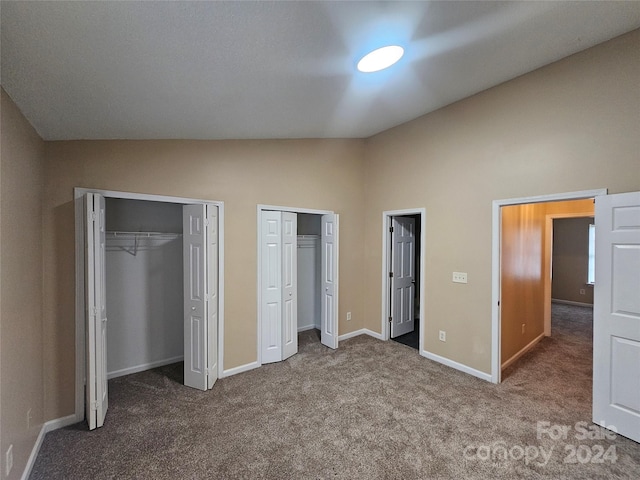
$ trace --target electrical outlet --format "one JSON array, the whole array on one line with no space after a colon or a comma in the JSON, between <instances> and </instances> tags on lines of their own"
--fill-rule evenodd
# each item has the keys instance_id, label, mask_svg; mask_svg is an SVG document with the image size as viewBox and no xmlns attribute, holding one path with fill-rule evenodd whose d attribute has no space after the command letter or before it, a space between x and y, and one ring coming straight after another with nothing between
<instances>
[{"instance_id":1,"label":"electrical outlet","mask_svg":"<svg viewBox=\"0 0 640 480\"><path fill-rule=\"evenodd\" d=\"M527 324L523 323L521 329L522 327L522 334L525 334L526 329L526 325Z\"/></svg>"},{"instance_id":2,"label":"electrical outlet","mask_svg":"<svg viewBox=\"0 0 640 480\"><path fill-rule=\"evenodd\" d=\"M446 332L441 330L439 332L439 340L443 342L446 342Z\"/></svg>"},{"instance_id":3,"label":"electrical outlet","mask_svg":"<svg viewBox=\"0 0 640 480\"><path fill-rule=\"evenodd\" d=\"M8 448L6 452L5 471L5 476L9 476L13 466L13 445L11 444Z\"/></svg>"},{"instance_id":4,"label":"electrical outlet","mask_svg":"<svg viewBox=\"0 0 640 480\"><path fill-rule=\"evenodd\" d=\"M26 419L27 430L29 430L31 426L32 418L32 410L30 407L27 412Z\"/></svg>"},{"instance_id":5,"label":"electrical outlet","mask_svg":"<svg viewBox=\"0 0 640 480\"><path fill-rule=\"evenodd\" d=\"M452 279L453 283L467 283L467 273L465 272L453 272Z\"/></svg>"},{"instance_id":6,"label":"electrical outlet","mask_svg":"<svg viewBox=\"0 0 640 480\"><path fill-rule=\"evenodd\" d=\"M586 293L585 289L583 288L582 287L579 291L579 292L581 295L585 295Z\"/></svg>"},{"instance_id":7,"label":"electrical outlet","mask_svg":"<svg viewBox=\"0 0 640 480\"><path fill-rule=\"evenodd\" d=\"M347 312L346 316L346 320L349 321L350 321L352 317L351 312Z\"/></svg>"}]
</instances>

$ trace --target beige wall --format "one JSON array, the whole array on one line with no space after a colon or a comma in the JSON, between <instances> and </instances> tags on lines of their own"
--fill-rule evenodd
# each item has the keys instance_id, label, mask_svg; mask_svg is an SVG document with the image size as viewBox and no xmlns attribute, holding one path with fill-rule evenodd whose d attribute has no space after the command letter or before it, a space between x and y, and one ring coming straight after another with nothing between
<instances>
[{"instance_id":1,"label":"beige wall","mask_svg":"<svg viewBox=\"0 0 640 480\"><path fill-rule=\"evenodd\" d=\"M44 157L44 143L22 115L4 90L0 89L1 103L0 200L0 276L2 280L0 287L0 371L1 380L0 409L1 425L0 434L1 470L3 478L20 478L43 423L43 357L42 322L42 235L41 230ZM13 468L9 477L5 477L5 451L13 444ZM27 413L31 409L31 427L27 428Z\"/></svg>"},{"instance_id":2,"label":"beige wall","mask_svg":"<svg viewBox=\"0 0 640 480\"><path fill-rule=\"evenodd\" d=\"M553 229L553 254L552 299L562 300L589 304L593 304L593 286L587 285L589 249L589 225L593 223L593 218L570 218L554 220ZM585 293L580 293L581 289Z\"/></svg>"},{"instance_id":3,"label":"beige wall","mask_svg":"<svg viewBox=\"0 0 640 480\"><path fill-rule=\"evenodd\" d=\"M491 229L493 200L602 188L608 188L610 193L640 190L640 94L637 86L640 76L640 29L627 34L368 139L366 143L365 232L366 273L363 277L366 292L381 292L381 213L386 210L425 207L426 211L425 345L427 350L486 373L490 373L491 343ZM365 328L381 332L381 304L374 296L365 306ZM468 272L468 285L453 284L450 277L453 271ZM438 330L447 330L447 343L438 341Z\"/></svg>"},{"instance_id":4,"label":"beige wall","mask_svg":"<svg viewBox=\"0 0 640 480\"><path fill-rule=\"evenodd\" d=\"M256 360L256 268L257 204L263 204L331 210L340 214L340 314L339 329L340 335L363 327L363 291L362 287L363 255L363 140L288 140L284 141L87 141L47 143L46 183L44 220L45 250L45 346L47 418L55 418L74 413L75 324L74 313L74 233L73 188L80 187L225 201L225 289L224 368L230 369ZM344 321L347 311L352 311L352 321Z\"/></svg>"}]
</instances>

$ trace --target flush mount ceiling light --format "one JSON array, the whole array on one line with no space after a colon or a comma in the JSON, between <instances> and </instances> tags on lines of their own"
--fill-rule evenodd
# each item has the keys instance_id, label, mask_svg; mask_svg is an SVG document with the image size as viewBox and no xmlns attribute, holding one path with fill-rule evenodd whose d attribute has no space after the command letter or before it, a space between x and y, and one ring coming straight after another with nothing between
<instances>
[{"instance_id":1,"label":"flush mount ceiling light","mask_svg":"<svg viewBox=\"0 0 640 480\"><path fill-rule=\"evenodd\" d=\"M389 67L399 61L402 57L404 53L404 49L401 46L393 45L379 48L367 54L358 62L357 67L359 71L366 73L379 71Z\"/></svg>"}]
</instances>

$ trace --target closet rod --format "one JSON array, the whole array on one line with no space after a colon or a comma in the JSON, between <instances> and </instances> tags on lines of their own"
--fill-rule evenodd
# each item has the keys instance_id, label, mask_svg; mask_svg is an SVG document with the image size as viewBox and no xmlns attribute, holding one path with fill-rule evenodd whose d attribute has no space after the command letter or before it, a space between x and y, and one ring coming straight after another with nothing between
<instances>
[{"instance_id":1,"label":"closet rod","mask_svg":"<svg viewBox=\"0 0 640 480\"><path fill-rule=\"evenodd\" d=\"M120 236L130 236L143 237L166 236L182 236L182 233L164 232L149 232L117 231L106 231L106 233L115 237Z\"/></svg>"}]
</instances>

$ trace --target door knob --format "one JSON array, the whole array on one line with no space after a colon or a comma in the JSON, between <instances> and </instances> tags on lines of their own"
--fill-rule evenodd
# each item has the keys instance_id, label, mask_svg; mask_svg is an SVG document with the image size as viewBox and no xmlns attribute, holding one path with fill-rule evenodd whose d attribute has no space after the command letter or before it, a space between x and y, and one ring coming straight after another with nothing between
<instances>
[{"instance_id":1,"label":"door knob","mask_svg":"<svg viewBox=\"0 0 640 480\"><path fill-rule=\"evenodd\" d=\"M196 308L197 307L193 306L192 305L191 310L196 310Z\"/></svg>"}]
</instances>

